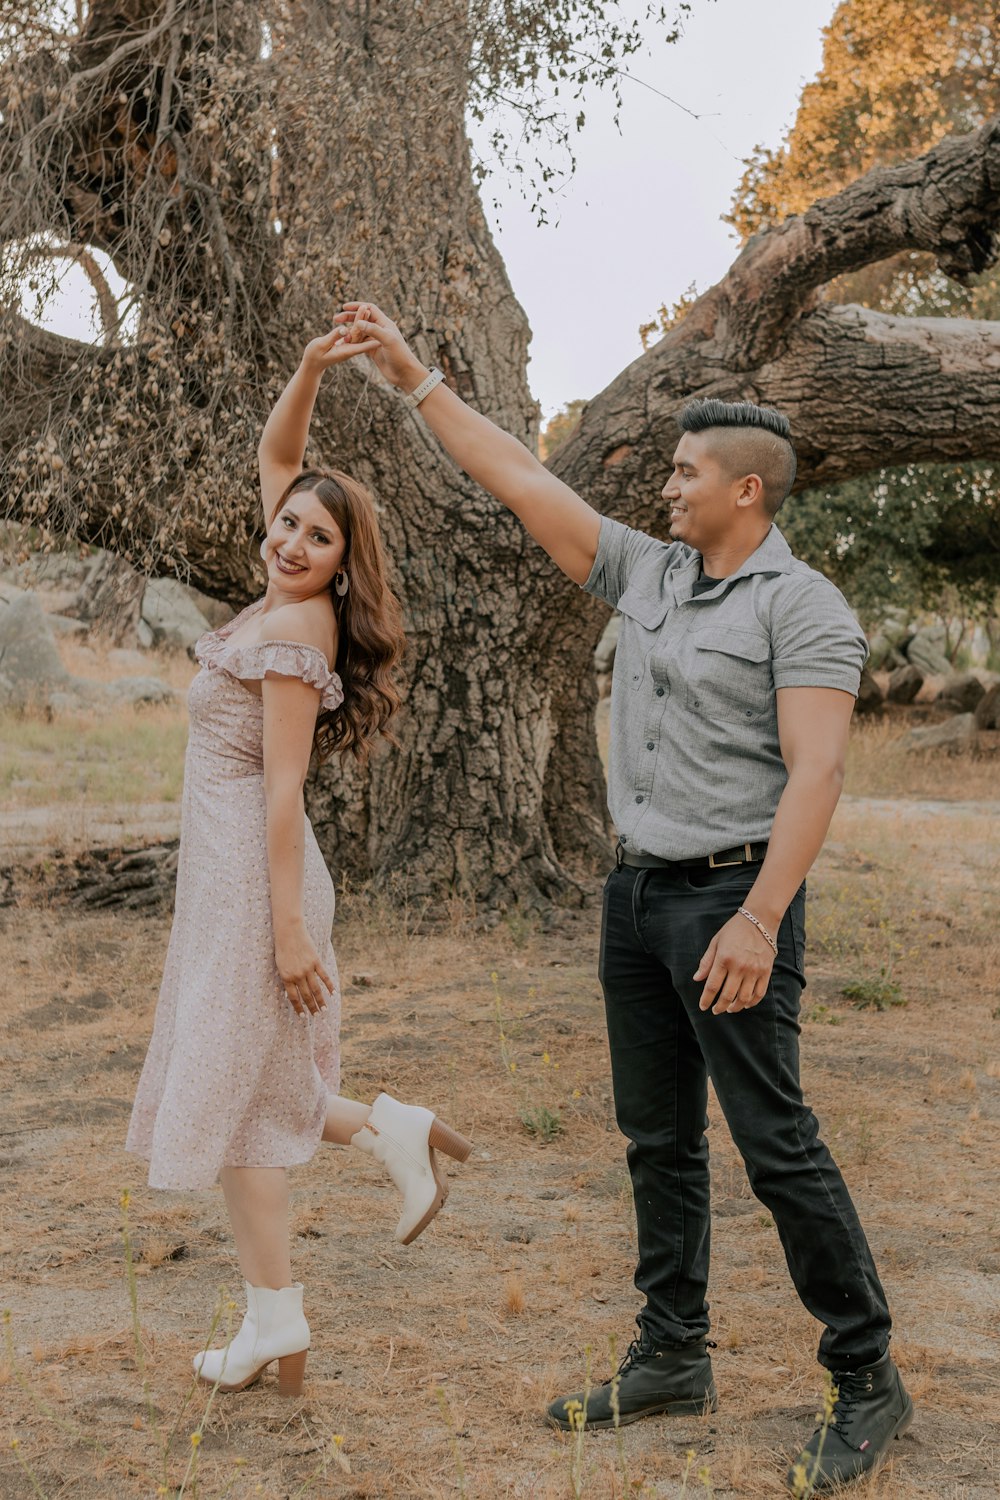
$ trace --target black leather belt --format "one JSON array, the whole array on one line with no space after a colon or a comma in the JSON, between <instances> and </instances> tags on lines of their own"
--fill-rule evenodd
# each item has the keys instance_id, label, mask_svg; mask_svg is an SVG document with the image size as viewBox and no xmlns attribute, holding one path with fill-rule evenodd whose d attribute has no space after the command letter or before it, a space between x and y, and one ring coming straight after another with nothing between
<instances>
[{"instance_id":1,"label":"black leather belt","mask_svg":"<svg viewBox=\"0 0 1000 1500\"><path fill-rule=\"evenodd\" d=\"M650 854L630 852L619 843L616 847L616 861L619 868L623 865L641 869L667 869L708 868L717 869L761 862L766 855L769 846L766 842L746 843L705 856L681 860L669 860Z\"/></svg>"}]
</instances>

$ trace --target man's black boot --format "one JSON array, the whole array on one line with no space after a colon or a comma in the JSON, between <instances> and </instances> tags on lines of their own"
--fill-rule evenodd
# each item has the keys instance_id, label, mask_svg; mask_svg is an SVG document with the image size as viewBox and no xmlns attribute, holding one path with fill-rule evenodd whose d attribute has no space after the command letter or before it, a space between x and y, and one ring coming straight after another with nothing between
<instances>
[{"instance_id":1,"label":"man's black boot","mask_svg":"<svg viewBox=\"0 0 1000 1500\"><path fill-rule=\"evenodd\" d=\"M887 1351L879 1360L855 1372L832 1373L831 1378L837 1393L827 1430L820 1426L789 1470L787 1479L790 1490L802 1500L863 1476L880 1462L894 1439L902 1435L913 1421L913 1404Z\"/></svg>"},{"instance_id":2,"label":"man's black boot","mask_svg":"<svg viewBox=\"0 0 1000 1500\"><path fill-rule=\"evenodd\" d=\"M699 1414L716 1409L717 1397L706 1340L701 1340L681 1346L657 1348L643 1335L631 1343L614 1378L589 1391L558 1398L547 1407L547 1419L562 1430L623 1426L654 1414Z\"/></svg>"}]
</instances>

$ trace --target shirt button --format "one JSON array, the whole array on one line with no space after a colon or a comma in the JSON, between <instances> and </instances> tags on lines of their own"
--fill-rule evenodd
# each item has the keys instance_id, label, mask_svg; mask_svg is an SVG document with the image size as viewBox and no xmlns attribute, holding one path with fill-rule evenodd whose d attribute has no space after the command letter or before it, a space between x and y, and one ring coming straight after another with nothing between
<instances>
[{"instance_id":1,"label":"shirt button","mask_svg":"<svg viewBox=\"0 0 1000 1500\"><path fill-rule=\"evenodd\" d=\"M661 686L656 689L656 696L662 697L664 694L664 690Z\"/></svg>"},{"instance_id":2,"label":"shirt button","mask_svg":"<svg viewBox=\"0 0 1000 1500\"><path fill-rule=\"evenodd\" d=\"M643 795L637 795L635 799L637 804L642 804L644 800Z\"/></svg>"},{"instance_id":3,"label":"shirt button","mask_svg":"<svg viewBox=\"0 0 1000 1500\"><path fill-rule=\"evenodd\" d=\"M651 752L654 748L654 742L647 742L646 748Z\"/></svg>"}]
</instances>

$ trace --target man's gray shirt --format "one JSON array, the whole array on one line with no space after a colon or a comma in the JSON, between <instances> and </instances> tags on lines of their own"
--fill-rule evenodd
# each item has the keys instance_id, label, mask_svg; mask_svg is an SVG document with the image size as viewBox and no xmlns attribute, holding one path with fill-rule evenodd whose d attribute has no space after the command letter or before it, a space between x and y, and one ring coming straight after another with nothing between
<instances>
[{"instance_id":1,"label":"man's gray shirt","mask_svg":"<svg viewBox=\"0 0 1000 1500\"><path fill-rule=\"evenodd\" d=\"M705 593L693 594L701 570L701 555L680 543L664 543L604 516L594 566L583 588L620 611L622 619L612 681L608 802L614 825L628 850L676 860L705 856L745 842L766 841L787 776L778 740L776 690L785 687L834 687L856 696L868 645L842 594L827 578L793 556L781 532L773 525L759 547L736 572Z\"/></svg>"}]
</instances>

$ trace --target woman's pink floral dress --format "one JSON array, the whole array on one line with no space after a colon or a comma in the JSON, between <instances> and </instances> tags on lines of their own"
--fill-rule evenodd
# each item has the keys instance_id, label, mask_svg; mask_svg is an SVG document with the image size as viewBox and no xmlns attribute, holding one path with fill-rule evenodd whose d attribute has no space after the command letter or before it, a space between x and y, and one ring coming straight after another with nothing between
<instances>
[{"instance_id":1,"label":"woman's pink floral dress","mask_svg":"<svg viewBox=\"0 0 1000 1500\"><path fill-rule=\"evenodd\" d=\"M311 938L336 987L325 1012L303 1021L290 1006L275 965L266 838L262 746L263 702L238 679L259 680L267 674L298 677L320 689L322 710L336 708L343 700L342 684L317 648L277 640L249 646L228 645L229 635L262 605L258 600L222 629L202 636L195 649L202 668L189 689L190 732L185 767L175 912L152 1038L139 1083L126 1148L149 1161L151 1187L187 1189L210 1187L222 1166L289 1166L309 1160L319 1144L329 1095L339 1089L340 989L330 935L334 912L334 887L307 818L305 823L304 918Z\"/></svg>"}]
</instances>

